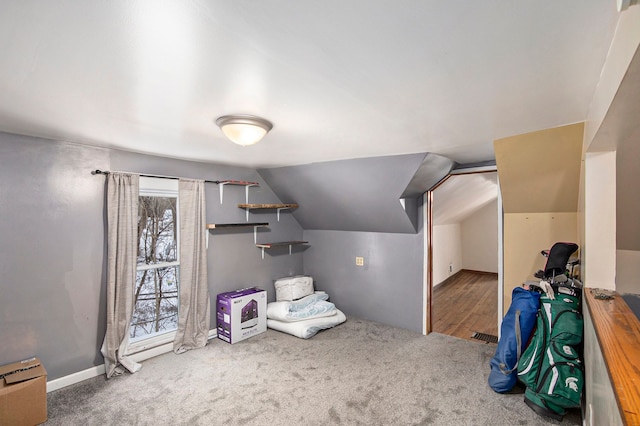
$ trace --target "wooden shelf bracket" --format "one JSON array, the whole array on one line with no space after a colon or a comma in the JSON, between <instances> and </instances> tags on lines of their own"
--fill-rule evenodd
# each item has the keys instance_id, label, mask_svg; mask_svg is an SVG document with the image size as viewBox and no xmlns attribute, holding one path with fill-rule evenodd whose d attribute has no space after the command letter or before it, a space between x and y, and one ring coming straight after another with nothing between
<instances>
[{"instance_id":1,"label":"wooden shelf bracket","mask_svg":"<svg viewBox=\"0 0 640 426\"><path fill-rule=\"evenodd\" d=\"M307 244L309 242L305 241L285 241L283 242L256 244L256 246L260 248L261 248L262 254L262 259L264 259L264 255L265 249L269 249L274 247L283 246L288 246L289 250L289 255L292 255L292 246L295 245Z\"/></svg>"},{"instance_id":2,"label":"wooden shelf bracket","mask_svg":"<svg viewBox=\"0 0 640 426\"><path fill-rule=\"evenodd\" d=\"M257 244L257 229L260 227L268 227L269 223L245 223L247 224L239 223L241 224L235 223L228 224L207 224L206 229L209 231L217 229L231 229L240 228L253 227L254 239L254 244ZM209 232L206 233L206 249L208 249L209 243Z\"/></svg>"},{"instance_id":3,"label":"wooden shelf bracket","mask_svg":"<svg viewBox=\"0 0 640 426\"><path fill-rule=\"evenodd\" d=\"M249 214L250 210L255 209L276 209L277 213L277 221L281 220L280 219L280 212L283 210L293 209L298 208L298 204L294 203L260 204L251 204L248 203L244 204L239 204L238 207L246 210L246 217L247 223L249 220Z\"/></svg>"}]
</instances>

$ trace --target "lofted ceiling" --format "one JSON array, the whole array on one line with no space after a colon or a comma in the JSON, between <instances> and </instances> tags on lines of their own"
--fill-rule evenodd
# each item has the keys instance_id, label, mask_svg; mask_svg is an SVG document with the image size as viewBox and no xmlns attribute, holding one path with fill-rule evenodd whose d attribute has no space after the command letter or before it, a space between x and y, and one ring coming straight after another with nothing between
<instances>
[{"instance_id":1,"label":"lofted ceiling","mask_svg":"<svg viewBox=\"0 0 640 426\"><path fill-rule=\"evenodd\" d=\"M498 193L497 178L497 172L451 175L434 190L433 197L433 225L446 225L460 223L488 204L497 200Z\"/></svg>"},{"instance_id":2,"label":"lofted ceiling","mask_svg":"<svg viewBox=\"0 0 640 426\"><path fill-rule=\"evenodd\" d=\"M298 165L324 161L428 152L447 157L460 164L494 160L493 140L585 120L619 18L614 0L462 1L325 1L169 0L52 1L22 0L0 2L0 131L96 145L198 161L265 168ZM226 140L214 123L216 117L233 113L255 114L272 121L275 127L260 144L241 148Z\"/></svg>"}]
</instances>

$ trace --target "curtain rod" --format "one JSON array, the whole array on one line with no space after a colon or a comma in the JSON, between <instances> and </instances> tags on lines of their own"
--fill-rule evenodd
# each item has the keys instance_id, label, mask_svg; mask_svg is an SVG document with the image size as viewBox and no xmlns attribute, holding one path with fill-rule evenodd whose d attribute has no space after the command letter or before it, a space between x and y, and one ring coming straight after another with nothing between
<instances>
[{"instance_id":1,"label":"curtain rod","mask_svg":"<svg viewBox=\"0 0 640 426\"><path fill-rule=\"evenodd\" d=\"M253 186L258 186L259 184L258 182L254 182L235 180L204 180L205 183L226 184L231 184ZM137 174L141 177L145 177L166 179L170 179L177 180L181 179L180 177L161 175L141 174ZM91 171L91 175L97 175L99 174L104 175L108 175L112 172L97 169ZM124 173L130 173L128 172L121 172Z\"/></svg>"}]
</instances>

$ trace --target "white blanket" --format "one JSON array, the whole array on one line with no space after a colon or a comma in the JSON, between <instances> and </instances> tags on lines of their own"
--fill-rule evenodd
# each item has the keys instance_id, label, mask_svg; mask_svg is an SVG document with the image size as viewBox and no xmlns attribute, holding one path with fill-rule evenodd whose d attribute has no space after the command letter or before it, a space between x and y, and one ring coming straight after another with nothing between
<instances>
[{"instance_id":1,"label":"white blanket","mask_svg":"<svg viewBox=\"0 0 640 426\"><path fill-rule=\"evenodd\" d=\"M300 338L307 339L314 336L319 331L333 327L346 321L346 316L340 310L336 309L335 315L325 317L313 318L302 321L290 322L285 322L271 319L267 319L267 327L279 331L287 333Z\"/></svg>"},{"instance_id":2,"label":"white blanket","mask_svg":"<svg viewBox=\"0 0 640 426\"><path fill-rule=\"evenodd\" d=\"M329 296L323 292L317 292L295 301L282 301L272 302L267 305L267 318L285 322L291 322L305 320L311 318L315 318L331 316L336 314L336 309L334 304L327 301Z\"/></svg>"}]
</instances>

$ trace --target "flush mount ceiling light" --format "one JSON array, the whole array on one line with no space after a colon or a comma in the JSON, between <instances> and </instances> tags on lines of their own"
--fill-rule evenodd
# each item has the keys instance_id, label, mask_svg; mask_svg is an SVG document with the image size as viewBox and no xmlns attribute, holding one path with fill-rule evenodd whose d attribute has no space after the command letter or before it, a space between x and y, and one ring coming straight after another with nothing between
<instances>
[{"instance_id":1,"label":"flush mount ceiling light","mask_svg":"<svg viewBox=\"0 0 640 426\"><path fill-rule=\"evenodd\" d=\"M626 10L629 6L638 4L638 0L617 0L617 10L620 12Z\"/></svg>"},{"instance_id":2,"label":"flush mount ceiling light","mask_svg":"<svg viewBox=\"0 0 640 426\"><path fill-rule=\"evenodd\" d=\"M252 145L260 141L273 127L272 123L262 118L249 115L228 115L220 117L215 122L221 129L227 138L239 145L245 146Z\"/></svg>"}]
</instances>

